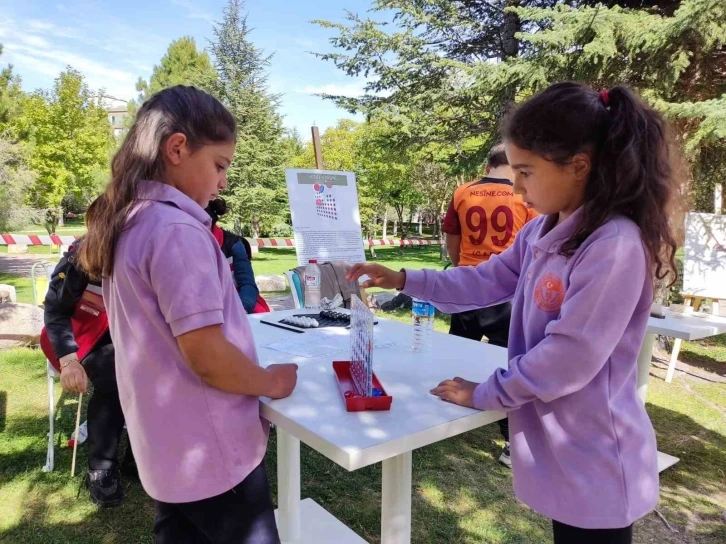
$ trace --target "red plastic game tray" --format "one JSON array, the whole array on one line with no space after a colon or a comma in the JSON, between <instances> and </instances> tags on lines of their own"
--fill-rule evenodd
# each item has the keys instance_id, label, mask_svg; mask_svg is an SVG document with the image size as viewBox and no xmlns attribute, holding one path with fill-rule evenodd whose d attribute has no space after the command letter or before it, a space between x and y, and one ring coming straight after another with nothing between
<instances>
[{"instance_id":1,"label":"red plastic game tray","mask_svg":"<svg viewBox=\"0 0 726 544\"><path fill-rule=\"evenodd\" d=\"M373 387L381 391L384 395L376 397L365 397L356 395L350 369L351 361L334 361L333 366L338 386L346 406L346 410L350 412L358 411L373 410L381 411L390 409L392 403L393 397L388 395L374 372L372 377Z\"/></svg>"}]
</instances>

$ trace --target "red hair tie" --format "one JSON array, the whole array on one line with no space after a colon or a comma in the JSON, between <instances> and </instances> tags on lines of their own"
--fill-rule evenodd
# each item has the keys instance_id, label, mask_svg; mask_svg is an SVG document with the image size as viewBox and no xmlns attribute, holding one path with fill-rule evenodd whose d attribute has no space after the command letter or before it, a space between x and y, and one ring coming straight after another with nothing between
<instances>
[{"instance_id":1,"label":"red hair tie","mask_svg":"<svg viewBox=\"0 0 726 544\"><path fill-rule=\"evenodd\" d=\"M600 99L603 104L607 109L609 106L609 91L607 90L603 90L599 93L600 95Z\"/></svg>"}]
</instances>

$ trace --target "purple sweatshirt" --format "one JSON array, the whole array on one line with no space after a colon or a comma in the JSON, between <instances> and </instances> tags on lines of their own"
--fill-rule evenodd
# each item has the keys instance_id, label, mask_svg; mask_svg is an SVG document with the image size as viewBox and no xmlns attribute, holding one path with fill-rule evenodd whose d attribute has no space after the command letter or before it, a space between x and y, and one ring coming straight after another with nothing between
<instances>
[{"instance_id":1,"label":"purple sweatshirt","mask_svg":"<svg viewBox=\"0 0 726 544\"><path fill-rule=\"evenodd\" d=\"M541 217L525 225L511 248L476 267L462 267L447 271L408 271L404 293L432 302L441 311L452 313L513 301L509 343L509 369L497 372L475 390L474 403L477 409L509 412L514 490L518 498L540 514L566 524L588 529L626 527L655 508L659 490L656 442L653 427L636 393L637 359L645 334L653 295L651 269L638 227L627 218L613 218L592 234L570 258L558 254L561 245L572 235L582 213L582 208L558 226L556 216Z\"/></svg>"}]
</instances>

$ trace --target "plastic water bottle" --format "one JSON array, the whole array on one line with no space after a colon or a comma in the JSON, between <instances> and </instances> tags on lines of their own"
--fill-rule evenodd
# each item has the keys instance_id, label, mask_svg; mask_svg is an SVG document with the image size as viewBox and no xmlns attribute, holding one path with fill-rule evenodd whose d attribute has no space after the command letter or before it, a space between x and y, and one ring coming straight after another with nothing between
<instances>
[{"instance_id":1,"label":"plastic water bottle","mask_svg":"<svg viewBox=\"0 0 726 544\"><path fill-rule=\"evenodd\" d=\"M321 271L317 264L317 260L309 260L309 263L306 267L304 273L304 301L305 309L314 310L320 309L321 291Z\"/></svg>"},{"instance_id":2,"label":"plastic water bottle","mask_svg":"<svg viewBox=\"0 0 726 544\"><path fill-rule=\"evenodd\" d=\"M421 353L431 351L432 343L435 309L431 303L414 298L412 301L412 315L413 327L412 350Z\"/></svg>"}]
</instances>

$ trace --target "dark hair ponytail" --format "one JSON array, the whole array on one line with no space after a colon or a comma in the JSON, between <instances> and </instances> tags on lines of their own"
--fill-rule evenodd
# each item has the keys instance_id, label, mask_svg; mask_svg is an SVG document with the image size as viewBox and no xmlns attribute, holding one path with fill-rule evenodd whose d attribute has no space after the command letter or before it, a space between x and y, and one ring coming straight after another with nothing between
<instances>
[{"instance_id":1,"label":"dark hair ponytail","mask_svg":"<svg viewBox=\"0 0 726 544\"><path fill-rule=\"evenodd\" d=\"M585 190L584 211L581 222L573 235L561 248L562 255L571 256L590 235L613 216L620 215L630 218L640 227L644 244L650 254L656 278L663 279L671 272L675 281L675 254L677 246L668 219L678 191L672 165L667 125L661 116L637 97L630 89L622 86L600 93L580 83L567 82L553 85L524 103L512 113L503 125L503 137L516 145L560 164L567 163L576 153L589 152L592 160L592 168Z\"/></svg>"},{"instance_id":2,"label":"dark hair ponytail","mask_svg":"<svg viewBox=\"0 0 726 544\"><path fill-rule=\"evenodd\" d=\"M162 181L164 167L162 147L170 135L182 132L193 149L212 143L236 141L236 121L227 109L215 98L205 92L190 86L177 85L163 90L150 97L140 108L133 124L112 161L111 168L111 179L104 191L91 205L86 213L87 234L79 250L79 262L83 270L95 281L112 275L116 244L125 226L126 220L139 196L139 185L142 180Z\"/></svg>"},{"instance_id":3,"label":"dark hair ponytail","mask_svg":"<svg viewBox=\"0 0 726 544\"><path fill-rule=\"evenodd\" d=\"M227 213L228 209L226 202L223 198L219 197L214 200L210 201L206 209L205 210L208 214L212 220L213 225L217 223L220 217Z\"/></svg>"}]
</instances>

